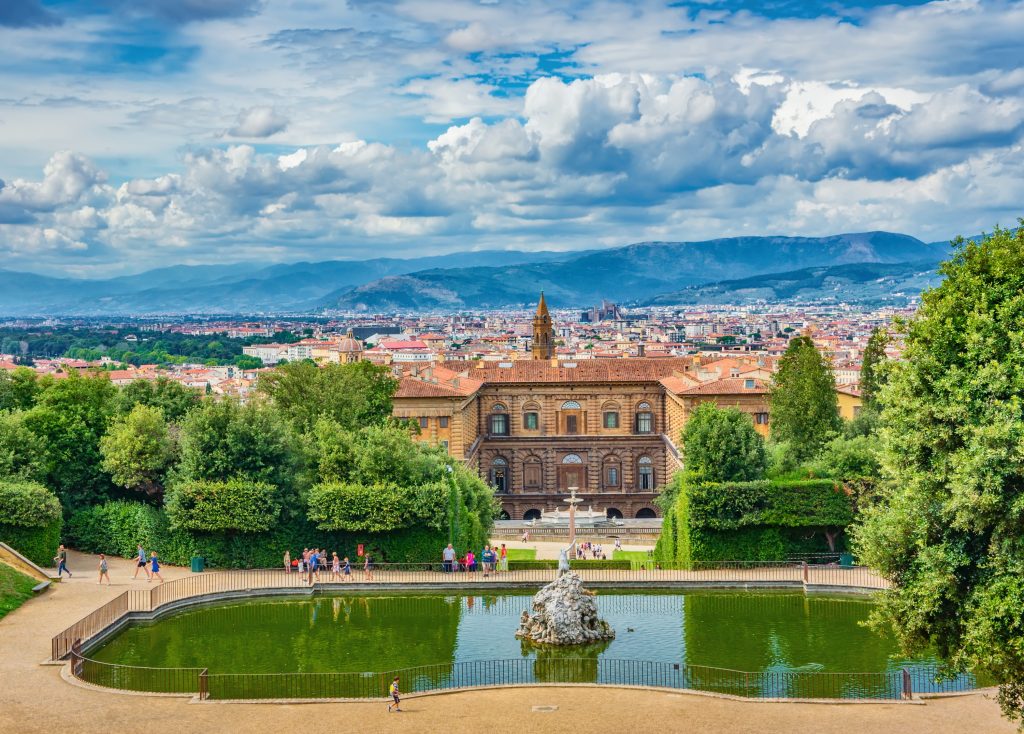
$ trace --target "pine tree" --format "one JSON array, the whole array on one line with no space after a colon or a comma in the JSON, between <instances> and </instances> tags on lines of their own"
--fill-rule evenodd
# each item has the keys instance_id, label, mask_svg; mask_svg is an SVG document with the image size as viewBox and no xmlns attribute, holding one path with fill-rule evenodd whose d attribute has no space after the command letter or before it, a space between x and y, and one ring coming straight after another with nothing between
<instances>
[{"instance_id":1,"label":"pine tree","mask_svg":"<svg viewBox=\"0 0 1024 734\"><path fill-rule=\"evenodd\" d=\"M826 443L839 432L841 426L834 374L829 359L819 351L809 336L798 336L791 340L775 374L771 391L771 437L778 442L788 442L794 455L801 461L815 456Z\"/></svg>"}]
</instances>

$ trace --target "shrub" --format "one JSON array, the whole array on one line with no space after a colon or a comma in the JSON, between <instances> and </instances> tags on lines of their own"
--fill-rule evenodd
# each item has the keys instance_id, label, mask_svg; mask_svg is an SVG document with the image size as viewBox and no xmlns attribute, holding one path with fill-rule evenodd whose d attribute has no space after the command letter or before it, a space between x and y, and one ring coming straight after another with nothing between
<instances>
[{"instance_id":1,"label":"shrub","mask_svg":"<svg viewBox=\"0 0 1024 734\"><path fill-rule=\"evenodd\" d=\"M385 532L424 524L436 530L444 528L447 520L450 488L443 483L433 483L404 489L392 484L323 483L314 486L309 492L309 518L322 530Z\"/></svg>"},{"instance_id":2,"label":"shrub","mask_svg":"<svg viewBox=\"0 0 1024 734\"><path fill-rule=\"evenodd\" d=\"M194 531L234 531L246 533L262 532L271 528L279 518L281 508L275 487L267 483L236 478L225 481L187 481L176 484L168 496L166 507L167 514L173 528Z\"/></svg>"},{"instance_id":3,"label":"shrub","mask_svg":"<svg viewBox=\"0 0 1024 734\"><path fill-rule=\"evenodd\" d=\"M31 482L0 480L0 518L6 524L19 527L30 528L45 527L61 517L61 505L56 496L43 485Z\"/></svg>"},{"instance_id":4,"label":"shrub","mask_svg":"<svg viewBox=\"0 0 1024 734\"><path fill-rule=\"evenodd\" d=\"M0 480L0 541L6 543L36 564L49 566L60 541L62 522L62 510L58 498L44 486L36 483L5 480Z\"/></svg>"},{"instance_id":5,"label":"shrub","mask_svg":"<svg viewBox=\"0 0 1024 734\"><path fill-rule=\"evenodd\" d=\"M166 512L140 502L117 500L77 511L69 519L67 534L68 543L79 550L94 553L103 553L129 558L135 556L137 544L141 543L146 550L156 550L164 562L183 565L192 554L194 547L192 537L186 533L172 531Z\"/></svg>"}]
</instances>

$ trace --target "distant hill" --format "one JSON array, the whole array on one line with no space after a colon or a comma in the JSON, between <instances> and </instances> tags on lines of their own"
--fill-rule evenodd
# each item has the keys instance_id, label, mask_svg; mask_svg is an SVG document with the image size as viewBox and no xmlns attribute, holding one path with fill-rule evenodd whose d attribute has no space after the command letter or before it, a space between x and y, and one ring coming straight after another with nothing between
<instances>
[{"instance_id":1,"label":"distant hill","mask_svg":"<svg viewBox=\"0 0 1024 734\"><path fill-rule=\"evenodd\" d=\"M865 305L905 305L925 289L936 286L941 280L934 262L916 263L863 263L811 268L688 287L649 299L642 305L733 304L746 304L760 302L824 302L831 301Z\"/></svg>"},{"instance_id":2,"label":"distant hill","mask_svg":"<svg viewBox=\"0 0 1024 734\"><path fill-rule=\"evenodd\" d=\"M949 254L948 243L927 244L907 235L884 232L868 232L819 237L739 237L696 242L646 242L608 249L571 252L473 251L409 259L381 258L359 261L302 262L267 266L253 263L168 267L105 280L58 278L0 270L0 315L108 315L309 313L318 310L405 311L526 306L535 302L538 291L543 289L554 306L584 306L605 298L627 303L647 303L660 294L674 294L690 287L812 268L868 263L938 262Z\"/></svg>"},{"instance_id":3,"label":"distant hill","mask_svg":"<svg viewBox=\"0 0 1024 734\"><path fill-rule=\"evenodd\" d=\"M872 263L937 262L948 255L948 245L927 244L910 236L883 232L868 232L817 238L791 237L740 237L698 242L649 242L555 259L544 264L526 263L511 266L434 269L406 274L401 279L386 278L332 293L321 302L328 309L380 312L400 310L445 310L455 308L494 308L526 305L535 301L538 290L544 290L552 306L582 306L606 298L626 303L645 303L660 293L673 293L690 286L812 267L828 267L843 264Z\"/></svg>"}]
</instances>

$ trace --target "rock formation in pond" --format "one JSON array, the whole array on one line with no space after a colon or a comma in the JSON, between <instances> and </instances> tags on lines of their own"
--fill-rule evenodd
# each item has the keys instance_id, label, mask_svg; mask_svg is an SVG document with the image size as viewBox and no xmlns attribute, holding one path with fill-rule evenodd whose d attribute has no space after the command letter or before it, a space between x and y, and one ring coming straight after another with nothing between
<instances>
[{"instance_id":1,"label":"rock formation in pond","mask_svg":"<svg viewBox=\"0 0 1024 734\"><path fill-rule=\"evenodd\" d=\"M541 589L533 598L533 614L523 611L519 629L515 632L515 637L535 643L557 645L580 645L613 639L616 633L606 622L598 617L597 605L591 592L583 588L580 577L574 573L566 573Z\"/></svg>"}]
</instances>

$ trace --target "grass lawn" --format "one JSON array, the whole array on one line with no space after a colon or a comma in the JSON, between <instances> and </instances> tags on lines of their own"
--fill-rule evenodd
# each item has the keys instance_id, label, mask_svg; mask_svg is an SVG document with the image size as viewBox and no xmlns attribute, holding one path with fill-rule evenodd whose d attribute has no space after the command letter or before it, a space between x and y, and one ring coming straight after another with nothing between
<instances>
[{"instance_id":1,"label":"grass lawn","mask_svg":"<svg viewBox=\"0 0 1024 734\"><path fill-rule=\"evenodd\" d=\"M536 549L507 548L507 556L509 561L536 560Z\"/></svg>"},{"instance_id":2,"label":"grass lawn","mask_svg":"<svg viewBox=\"0 0 1024 734\"><path fill-rule=\"evenodd\" d=\"M5 564L0 563L0 619L18 607L33 595L32 589L38 583L33 579L13 569Z\"/></svg>"},{"instance_id":3,"label":"grass lawn","mask_svg":"<svg viewBox=\"0 0 1024 734\"><path fill-rule=\"evenodd\" d=\"M614 550L612 560L649 561L648 551L634 551Z\"/></svg>"}]
</instances>

